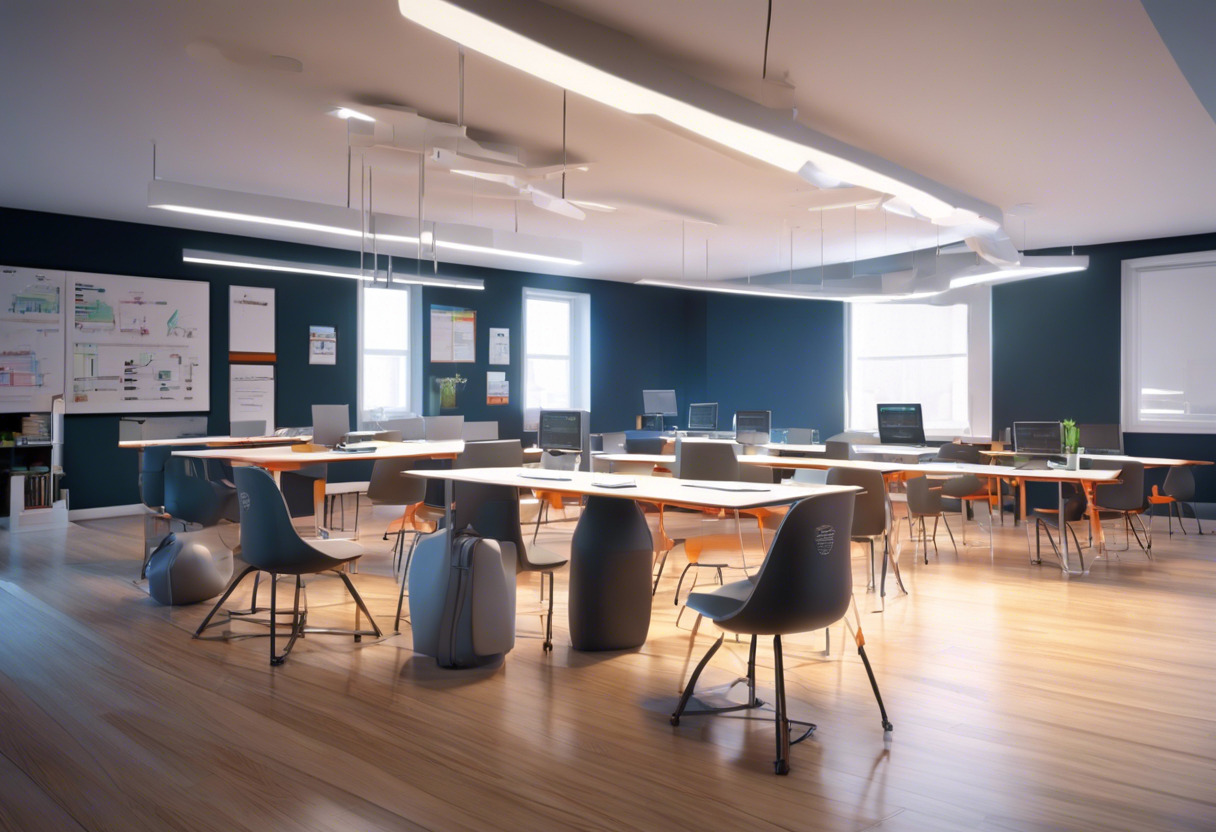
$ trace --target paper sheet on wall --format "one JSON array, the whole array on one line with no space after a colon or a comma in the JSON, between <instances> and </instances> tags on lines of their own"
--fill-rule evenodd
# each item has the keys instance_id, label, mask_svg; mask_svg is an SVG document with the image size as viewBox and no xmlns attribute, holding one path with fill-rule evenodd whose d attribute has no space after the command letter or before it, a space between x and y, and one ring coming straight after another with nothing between
<instances>
[{"instance_id":1,"label":"paper sheet on wall","mask_svg":"<svg viewBox=\"0 0 1216 832\"><path fill-rule=\"evenodd\" d=\"M275 290L271 288L248 287L232 285L229 289L229 352L275 353Z\"/></svg>"},{"instance_id":2,"label":"paper sheet on wall","mask_svg":"<svg viewBox=\"0 0 1216 832\"><path fill-rule=\"evenodd\" d=\"M316 365L336 365L336 331L334 327L324 326L310 326L309 363Z\"/></svg>"},{"instance_id":3,"label":"paper sheet on wall","mask_svg":"<svg viewBox=\"0 0 1216 832\"><path fill-rule=\"evenodd\" d=\"M65 273L25 268L1 267L0 272L0 412L32 412L50 411L53 396L65 394L64 332L65 318L64 313Z\"/></svg>"},{"instance_id":4,"label":"paper sheet on wall","mask_svg":"<svg viewBox=\"0 0 1216 832\"><path fill-rule=\"evenodd\" d=\"M487 405L509 405L509 382L506 378L506 373L490 371L487 374Z\"/></svg>"},{"instance_id":5,"label":"paper sheet on wall","mask_svg":"<svg viewBox=\"0 0 1216 832\"><path fill-rule=\"evenodd\" d=\"M508 365L510 361L510 340L508 328L489 328L489 364L494 365Z\"/></svg>"},{"instance_id":6,"label":"paper sheet on wall","mask_svg":"<svg viewBox=\"0 0 1216 832\"><path fill-rule=\"evenodd\" d=\"M230 421L264 420L266 424L266 434L272 433L275 429L274 365L237 365L230 365Z\"/></svg>"},{"instance_id":7,"label":"paper sheet on wall","mask_svg":"<svg viewBox=\"0 0 1216 832\"><path fill-rule=\"evenodd\" d=\"M475 328L476 314L475 310L433 305L430 309L431 337L431 352L430 359L432 363L471 363L475 361Z\"/></svg>"}]
</instances>

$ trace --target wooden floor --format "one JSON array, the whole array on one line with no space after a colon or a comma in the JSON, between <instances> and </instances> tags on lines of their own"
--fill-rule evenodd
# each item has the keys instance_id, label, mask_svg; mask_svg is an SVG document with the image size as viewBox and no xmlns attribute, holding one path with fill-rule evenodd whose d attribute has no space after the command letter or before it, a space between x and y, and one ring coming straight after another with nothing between
<instances>
[{"instance_id":1,"label":"wooden floor","mask_svg":"<svg viewBox=\"0 0 1216 832\"><path fill-rule=\"evenodd\" d=\"M50 532L0 533L0 828L19 830L726 829L900 830L1216 830L1216 537L1157 536L1153 564L1136 551L1097 564L1088 576L1065 579L1053 567L1029 565L1022 529L998 529L995 563L986 548L943 550L927 564L902 555L909 595L889 594L884 613L867 591L861 550L855 557L857 592L870 653L896 731L887 745L862 665L835 627L832 656L822 658L823 633L787 641L787 681L792 714L820 724L814 738L794 747L790 777L773 776L774 735L771 719L688 718L676 729L667 720L685 677L718 633L707 623L694 635L690 613L677 628L673 592L684 555L674 550L655 603L650 639L639 651L588 655L568 649L563 573L559 573L556 650L541 652L538 617L522 616L517 646L500 668L446 672L411 651L410 632L356 645L340 637L309 636L280 669L268 667L266 639L192 640L189 635L210 606L157 607L132 580L138 571L140 522L126 517ZM388 631L396 597L385 544L375 532L362 537L372 550L354 580ZM332 578L310 584L310 621L350 626L354 611ZM746 646L728 641L702 680L711 687L733 679L744 668ZM572 524L555 523L542 532L542 545L567 547ZM771 701L771 644L761 647L761 698ZM520 606L536 601L534 576L520 587ZM366 513L364 530L379 528L388 518Z\"/></svg>"}]
</instances>

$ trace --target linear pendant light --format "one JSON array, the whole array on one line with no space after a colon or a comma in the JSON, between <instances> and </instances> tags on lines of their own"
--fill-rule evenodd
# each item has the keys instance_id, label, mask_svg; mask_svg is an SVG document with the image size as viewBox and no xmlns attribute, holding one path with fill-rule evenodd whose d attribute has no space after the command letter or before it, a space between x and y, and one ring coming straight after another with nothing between
<instances>
[{"instance_id":1,"label":"linear pendant light","mask_svg":"<svg viewBox=\"0 0 1216 832\"><path fill-rule=\"evenodd\" d=\"M201 265L219 266L253 270L344 278L374 282L377 276L373 273L366 273L354 268L346 269L341 267L314 265L288 261L190 249L183 249L182 255L183 262ZM484 290L484 282L478 279L468 278L442 277L437 275L416 275L393 273L392 283L475 290Z\"/></svg>"},{"instance_id":2,"label":"linear pendant light","mask_svg":"<svg viewBox=\"0 0 1216 832\"><path fill-rule=\"evenodd\" d=\"M824 293L817 288L808 286L805 291L799 290L799 284L772 285L735 283L724 281L710 281L670 280L654 278L637 281L635 285L654 286L717 293L803 300L843 302L890 302L914 300L935 296L944 293L944 289L897 294L858 294Z\"/></svg>"},{"instance_id":3,"label":"linear pendant light","mask_svg":"<svg viewBox=\"0 0 1216 832\"><path fill-rule=\"evenodd\" d=\"M788 116L668 67L660 58L623 33L534 0L398 0L399 11L409 20L455 42L554 85L630 114L654 116L713 142L798 175L819 187L834 187L847 183L899 197L918 213L938 224L967 227L976 234L1000 233L1002 214L998 208L798 123Z\"/></svg>"},{"instance_id":4,"label":"linear pendant light","mask_svg":"<svg viewBox=\"0 0 1216 832\"><path fill-rule=\"evenodd\" d=\"M357 239L362 238L360 213L357 209L298 200L225 190L155 179L148 185L148 207L224 220L295 229ZM434 245L436 249L571 266L581 265L581 245L578 241L534 236L456 223L427 223L434 226ZM419 243L417 219L377 213L371 218L375 241L380 243L399 244L417 247Z\"/></svg>"}]
</instances>

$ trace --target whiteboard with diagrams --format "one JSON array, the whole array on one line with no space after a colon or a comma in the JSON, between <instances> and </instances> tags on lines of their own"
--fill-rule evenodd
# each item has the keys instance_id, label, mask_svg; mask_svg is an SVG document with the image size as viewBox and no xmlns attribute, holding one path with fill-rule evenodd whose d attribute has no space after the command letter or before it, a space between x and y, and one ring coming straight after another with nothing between
<instances>
[{"instance_id":1,"label":"whiteboard with diagrams","mask_svg":"<svg viewBox=\"0 0 1216 832\"><path fill-rule=\"evenodd\" d=\"M67 272L68 331L68 373L67 408L70 413L209 411L209 284L205 282Z\"/></svg>"},{"instance_id":2,"label":"whiteboard with diagrams","mask_svg":"<svg viewBox=\"0 0 1216 832\"><path fill-rule=\"evenodd\" d=\"M66 273L28 268L0 267L0 412L46 412L52 410L51 397L64 394L64 298Z\"/></svg>"}]
</instances>

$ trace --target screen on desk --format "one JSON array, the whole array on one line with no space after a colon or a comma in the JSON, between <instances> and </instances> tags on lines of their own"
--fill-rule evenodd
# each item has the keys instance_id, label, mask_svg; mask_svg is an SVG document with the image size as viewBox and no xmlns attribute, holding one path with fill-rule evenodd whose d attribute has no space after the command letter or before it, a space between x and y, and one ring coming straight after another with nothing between
<instances>
[{"instance_id":1,"label":"screen on desk","mask_svg":"<svg viewBox=\"0 0 1216 832\"><path fill-rule=\"evenodd\" d=\"M717 427L718 403L694 403L689 405L689 415L687 429L691 431L715 431Z\"/></svg>"},{"instance_id":2,"label":"screen on desk","mask_svg":"<svg viewBox=\"0 0 1216 832\"><path fill-rule=\"evenodd\" d=\"M643 414L658 414L666 416L678 416L676 395L674 390L643 390Z\"/></svg>"},{"instance_id":3,"label":"screen on desk","mask_svg":"<svg viewBox=\"0 0 1216 832\"><path fill-rule=\"evenodd\" d=\"M924 445L926 440L923 425L922 406L918 403L879 403L877 407L879 438L881 444L891 444Z\"/></svg>"},{"instance_id":4,"label":"screen on desk","mask_svg":"<svg viewBox=\"0 0 1216 832\"><path fill-rule=\"evenodd\" d=\"M1015 422L1013 426L1014 450L1018 453L1047 454L1063 454L1063 441L1062 424L1058 422L1031 422Z\"/></svg>"},{"instance_id":5,"label":"screen on desk","mask_svg":"<svg viewBox=\"0 0 1216 832\"><path fill-rule=\"evenodd\" d=\"M541 411L540 415L537 445L544 450L582 451L582 437L583 431L582 420L584 411Z\"/></svg>"},{"instance_id":6,"label":"screen on desk","mask_svg":"<svg viewBox=\"0 0 1216 832\"><path fill-rule=\"evenodd\" d=\"M736 437L736 442L746 445L761 445L766 444L770 441L771 429L771 411L736 411L734 418L734 426Z\"/></svg>"},{"instance_id":7,"label":"screen on desk","mask_svg":"<svg viewBox=\"0 0 1216 832\"><path fill-rule=\"evenodd\" d=\"M349 405L312 405L313 432L312 440L314 444L332 447L338 444L350 429Z\"/></svg>"},{"instance_id":8,"label":"screen on desk","mask_svg":"<svg viewBox=\"0 0 1216 832\"><path fill-rule=\"evenodd\" d=\"M1078 424L1079 433L1078 444L1090 453L1122 454L1123 450L1121 427L1119 424Z\"/></svg>"}]
</instances>

